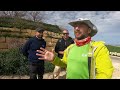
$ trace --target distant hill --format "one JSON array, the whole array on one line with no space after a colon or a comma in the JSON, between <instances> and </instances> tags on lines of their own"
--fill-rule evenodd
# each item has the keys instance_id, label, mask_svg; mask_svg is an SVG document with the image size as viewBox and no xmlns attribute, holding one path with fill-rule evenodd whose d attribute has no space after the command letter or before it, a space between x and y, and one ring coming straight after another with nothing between
<instances>
[{"instance_id":1,"label":"distant hill","mask_svg":"<svg viewBox=\"0 0 120 90\"><path fill-rule=\"evenodd\" d=\"M45 24L47 23L39 22L34 22L30 20L22 19L18 18L4 17L0 17L0 27L7 27L11 28L15 27L13 28L26 29L32 29L33 30L39 27L41 27L49 31L51 31L57 33L61 33L61 31L57 25Z\"/></svg>"},{"instance_id":2,"label":"distant hill","mask_svg":"<svg viewBox=\"0 0 120 90\"><path fill-rule=\"evenodd\" d=\"M120 53L120 47L116 46L108 45L106 45L109 51L111 52L115 52Z\"/></svg>"}]
</instances>

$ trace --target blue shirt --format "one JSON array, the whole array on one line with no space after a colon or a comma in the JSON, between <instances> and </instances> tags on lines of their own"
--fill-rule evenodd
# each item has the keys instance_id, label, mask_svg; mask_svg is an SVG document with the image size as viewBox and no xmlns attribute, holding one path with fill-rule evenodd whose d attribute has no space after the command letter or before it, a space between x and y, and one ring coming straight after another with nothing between
<instances>
[{"instance_id":1,"label":"blue shirt","mask_svg":"<svg viewBox=\"0 0 120 90\"><path fill-rule=\"evenodd\" d=\"M34 37L29 39L25 44L22 50L23 55L25 55L28 59L30 62L38 62L42 61L37 59L40 58L40 57L36 55L37 52L35 51L40 49L40 47L45 48L46 46L46 41L43 39L38 39L35 35Z\"/></svg>"}]
</instances>

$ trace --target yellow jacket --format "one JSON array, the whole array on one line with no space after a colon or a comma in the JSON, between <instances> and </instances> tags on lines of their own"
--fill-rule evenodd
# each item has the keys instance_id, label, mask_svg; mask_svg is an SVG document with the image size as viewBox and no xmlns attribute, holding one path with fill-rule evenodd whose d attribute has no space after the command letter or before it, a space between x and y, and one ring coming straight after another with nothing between
<instances>
[{"instance_id":1,"label":"yellow jacket","mask_svg":"<svg viewBox=\"0 0 120 90\"><path fill-rule=\"evenodd\" d=\"M114 70L111 59L110 60L109 52L107 48L104 44L104 42L100 41L92 41L92 43L91 43L94 48L93 53L94 51L93 58L95 61L95 78L98 79L108 79L112 78L113 70ZM67 56L69 52L69 51L73 44L72 44L68 47L67 48L64 52L64 55L62 59L60 60L61 59L56 56L55 57L54 61L52 63L59 66L64 67L67 65Z\"/></svg>"}]
</instances>

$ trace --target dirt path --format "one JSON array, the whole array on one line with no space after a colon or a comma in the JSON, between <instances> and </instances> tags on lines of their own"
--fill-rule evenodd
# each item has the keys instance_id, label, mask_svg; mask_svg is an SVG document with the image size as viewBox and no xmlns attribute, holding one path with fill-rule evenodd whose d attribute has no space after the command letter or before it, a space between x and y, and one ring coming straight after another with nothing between
<instances>
[{"instance_id":1,"label":"dirt path","mask_svg":"<svg viewBox=\"0 0 120 90\"><path fill-rule=\"evenodd\" d=\"M0 76L0 79L29 79L29 76L26 75L22 76L15 75L9 76L7 76L3 75L5 76ZM43 78L46 79L53 79L53 74L51 73L45 73ZM62 77L65 75L65 71L62 71L60 74L59 79L62 79L66 77ZM57 77L56 79L58 79Z\"/></svg>"},{"instance_id":2,"label":"dirt path","mask_svg":"<svg viewBox=\"0 0 120 90\"><path fill-rule=\"evenodd\" d=\"M115 56L111 57L114 68L113 77L111 78L116 79L120 79L120 57L113 57Z\"/></svg>"}]
</instances>

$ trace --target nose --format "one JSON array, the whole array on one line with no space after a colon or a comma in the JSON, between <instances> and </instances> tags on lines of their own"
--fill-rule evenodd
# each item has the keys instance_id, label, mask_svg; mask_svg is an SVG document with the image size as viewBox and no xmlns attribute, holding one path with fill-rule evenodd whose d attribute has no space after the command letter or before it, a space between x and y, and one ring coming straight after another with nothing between
<instances>
[{"instance_id":1,"label":"nose","mask_svg":"<svg viewBox=\"0 0 120 90\"><path fill-rule=\"evenodd\" d=\"M75 30L78 30L78 27L75 27Z\"/></svg>"}]
</instances>

